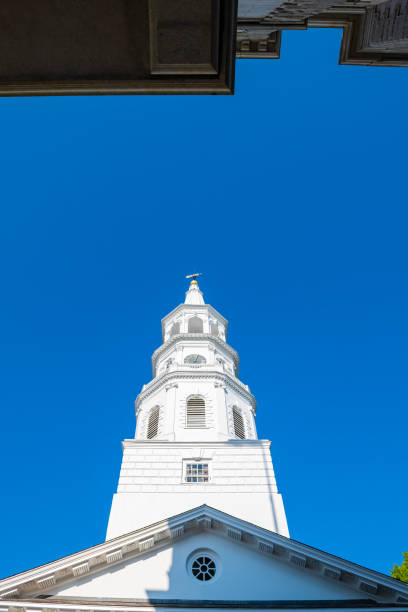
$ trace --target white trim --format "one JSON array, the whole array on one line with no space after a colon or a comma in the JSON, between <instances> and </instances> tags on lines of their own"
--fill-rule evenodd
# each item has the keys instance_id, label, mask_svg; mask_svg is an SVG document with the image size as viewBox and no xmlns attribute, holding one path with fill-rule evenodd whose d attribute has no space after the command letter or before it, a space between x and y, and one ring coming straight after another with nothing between
<instances>
[{"instance_id":1,"label":"white trim","mask_svg":"<svg viewBox=\"0 0 408 612\"><path fill-rule=\"evenodd\" d=\"M203 529L203 519L212 521L212 530L225 537L229 534L241 532L240 545L259 551L260 543L273 545L274 553L258 552L286 563L294 562L295 557L301 561L299 570L319 574L323 579L332 580L324 574L324 568L335 567L340 573L338 580L356 591L356 596L362 593L361 584L369 585L371 590L377 589L375 594L365 592L365 595L378 602L396 602L400 599L408 599L408 585L383 574L363 567L269 531L205 505L192 510L108 541L91 548L0 581L0 597L4 598L12 590L18 588L20 598L40 595L44 592L37 583L52 577L56 584L63 584L76 580L73 571L80 564L89 563L89 575L99 572L107 566L107 554L122 550L122 558L115 563L122 563L141 554L139 544L153 537L154 543L153 548L170 542L181 534L196 533L198 529ZM40 607L45 607L45 601L41 599ZM8 605L10 600L3 600Z\"/></svg>"},{"instance_id":2,"label":"white trim","mask_svg":"<svg viewBox=\"0 0 408 612\"><path fill-rule=\"evenodd\" d=\"M155 376L157 360L162 354L164 352L174 344L182 340L206 340L216 344L227 352L233 360L237 378L239 371L239 364L240 362L238 353L227 343L222 338L203 332L205 333L182 333L174 335L157 348L153 353L152 358L152 368L153 376Z\"/></svg>"},{"instance_id":3,"label":"white trim","mask_svg":"<svg viewBox=\"0 0 408 612\"><path fill-rule=\"evenodd\" d=\"M162 386L173 380L193 380L198 383L201 380L209 380L215 382L219 381L236 392L244 398L250 403L253 414L256 414L256 400L247 387L231 374L224 372L206 370L205 372L194 370L192 371L184 370L167 372L159 377L154 379L146 385L137 397L135 401L135 409L137 414L140 403L148 397Z\"/></svg>"},{"instance_id":4,"label":"white trim","mask_svg":"<svg viewBox=\"0 0 408 612\"><path fill-rule=\"evenodd\" d=\"M161 320L163 333L164 331L164 327L166 322L171 318L179 311L181 312L185 310L188 311L207 312L212 314L215 318L219 318L225 326L227 331L228 325L228 320L226 319L217 311L211 305L207 304L197 305L181 303L176 307Z\"/></svg>"}]
</instances>

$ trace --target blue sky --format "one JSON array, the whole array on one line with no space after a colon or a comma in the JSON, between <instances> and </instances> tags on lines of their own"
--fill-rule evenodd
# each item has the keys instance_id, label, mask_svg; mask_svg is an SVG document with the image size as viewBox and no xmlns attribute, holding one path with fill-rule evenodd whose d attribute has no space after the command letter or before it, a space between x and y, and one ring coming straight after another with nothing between
<instances>
[{"instance_id":1,"label":"blue sky","mask_svg":"<svg viewBox=\"0 0 408 612\"><path fill-rule=\"evenodd\" d=\"M2 202L0 224L0 253L2 264L0 398L2 409L0 456L2 471L0 514L3 527L0 576L6 576L103 541L121 461L121 440L134 434L134 398L151 376L150 355L160 342L160 318L184 299L185 274L200 269L205 299L230 320L229 342L241 353L241 378L258 398L258 436L272 440L272 454L293 538L386 573L408 548L407 493L407 226L406 166L408 70L337 66L341 34L336 29L284 32L281 61L238 61L235 97L100 97L0 99Z\"/></svg>"}]
</instances>

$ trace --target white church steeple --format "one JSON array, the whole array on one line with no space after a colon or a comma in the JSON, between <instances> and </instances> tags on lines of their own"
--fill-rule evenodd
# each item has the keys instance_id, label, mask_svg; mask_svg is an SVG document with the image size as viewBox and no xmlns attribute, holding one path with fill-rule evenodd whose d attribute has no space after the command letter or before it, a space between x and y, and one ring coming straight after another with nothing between
<instances>
[{"instance_id":1,"label":"white church steeple","mask_svg":"<svg viewBox=\"0 0 408 612\"><path fill-rule=\"evenodd\" d=\"M179 305L162 320L162 345L157 348L152 357L153 379L143 387L136 400L136 426L135 439L123 441L124 454L118 489L113 500L108 529L107 540L144 525L198 506L204 503L284 535L289 535L281 496L278 492L269 451L270 441L258 440L255 421L256 402L248 387L238 379L239 359L237 352L227 343L228 321L205 301L194 275L183 304Z\"/></svg>"}]
</instances>

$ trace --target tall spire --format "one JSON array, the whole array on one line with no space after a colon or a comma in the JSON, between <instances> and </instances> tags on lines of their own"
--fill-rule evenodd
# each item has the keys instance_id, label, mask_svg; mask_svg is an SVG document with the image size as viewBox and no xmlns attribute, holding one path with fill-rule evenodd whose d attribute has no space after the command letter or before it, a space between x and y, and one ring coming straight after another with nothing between
<instances>
[{"instance_id":1,"label":"tall spire","mask_svg":"<svg viewBox=\"0 0 408 612\"><path fill-rule=\"evenodd\" d=\"M201 290L200 291L196 277L200 274L196 274L185 277L187 278L192 277L188 291L186 293L185 304L196 305L203 305L205 304Z\"/></svg>"},{"instance_id":2,"label":"tall spire","mask_svg":"<svg viewBox=\"0 0 408 612\"><path fill-rule=\"evenodd\" d=\"M152 380L143 386L135 402L137 421L135 437L123 443L124 455L118 490L114 497L106 539L111 539L201 505L205 504L285 536L289 536L282 499L278 492L267 440L258 440L255 420L256 402L248 387L238 377L239 358L237 353L227 342L227 320L210 305L205 303L197 282L199 273L187 276L190 283L184 303L180 304L162 319L162 343L152 355Z\"/></svg>"}]
</instances>

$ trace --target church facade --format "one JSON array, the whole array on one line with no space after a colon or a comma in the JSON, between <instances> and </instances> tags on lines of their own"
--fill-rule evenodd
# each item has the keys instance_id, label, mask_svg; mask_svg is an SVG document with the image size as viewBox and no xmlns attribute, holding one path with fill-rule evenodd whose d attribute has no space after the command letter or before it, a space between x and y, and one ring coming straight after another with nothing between
<instances>
[{"instance_id":1,"label":"church facade","mask_svg":"<svg viewBox=\"0 0 408 612\"><path fill-rule=\"evenodd\" d=\"M270 451L270 441L258 439L256 424L256 402L248 386L239 380L239 355L227 342L228 321L205 301L194 277L184 301L162 320L162 344L152 355L152 380L143 387L136 400L136 430L134 438L123 441L123 458L117 491L113 499L105 542L58 560L0 580L0 612L103 612L182 609L321 610L408 610L408 584L290 539L282 498L277 487Z\"/></svg>"}]
</instances>

